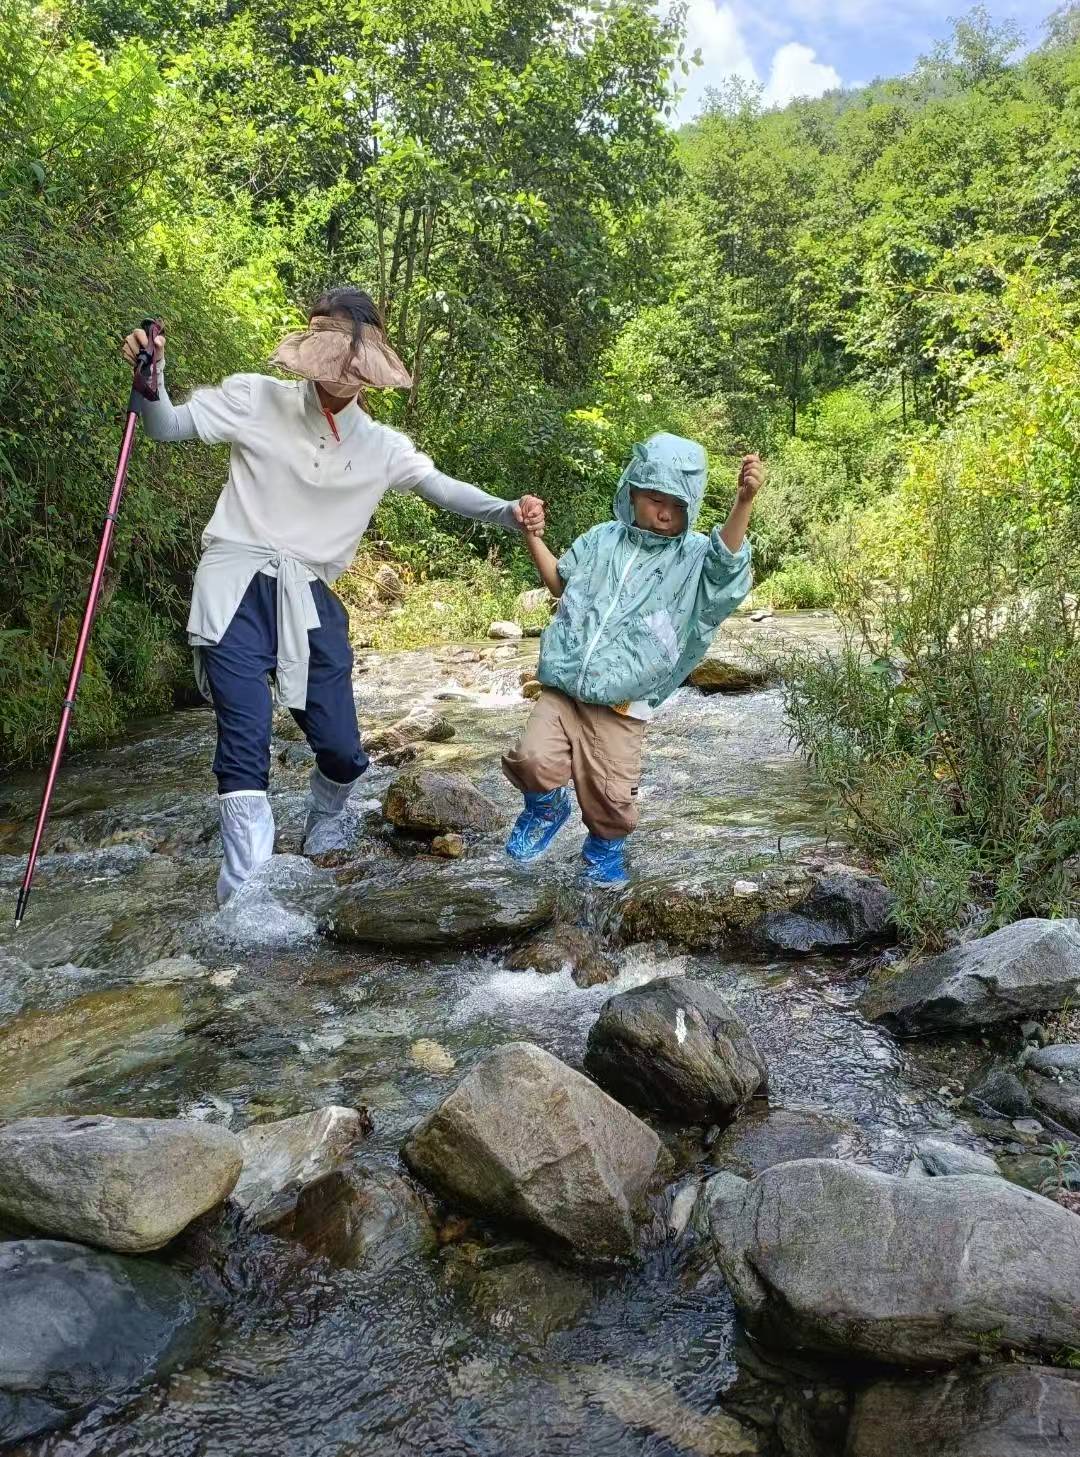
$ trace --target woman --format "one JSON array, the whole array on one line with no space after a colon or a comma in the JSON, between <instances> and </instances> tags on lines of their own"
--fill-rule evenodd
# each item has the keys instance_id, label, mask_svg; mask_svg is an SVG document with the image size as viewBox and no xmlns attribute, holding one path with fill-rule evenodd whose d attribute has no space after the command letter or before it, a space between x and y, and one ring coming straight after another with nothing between
<instances>
[{"instance_id":1,"label":"woman","mask_svg":"<svg viewBox=\"0 0 1080 1457\"><path fill-rule=\"evenodd\" d=\"M347 613L330 586L348 566L385 490L411 491L443 509L513 530L543 530L543 502L529 495L511 504L443 474L405 435L372 419L365 409L363 387L407 387L411 378L385 338L382 321L370 296L347 286L323 293L310 312L308 329L287 336L270 360L301 378L290 382L255 373L230 376L217 387L196 390L186 405L172 405L163 382L164 337L157 339L158 401L138 401L148 434L160 442L191 439L231 445L228 478L203 536L188 625L199 685L216 709L218 739L213 768L218 784L223 860L217 890L220 905L271 856L275 827L268 799L274 679L277 701L290 709L315 754L304 847L307 854L345 847L344 808L353 785L369 764L359 739L353 694ZM122 346L129 363L147 343L143 330L132 331Z\"/></svg>"}]
</instances>

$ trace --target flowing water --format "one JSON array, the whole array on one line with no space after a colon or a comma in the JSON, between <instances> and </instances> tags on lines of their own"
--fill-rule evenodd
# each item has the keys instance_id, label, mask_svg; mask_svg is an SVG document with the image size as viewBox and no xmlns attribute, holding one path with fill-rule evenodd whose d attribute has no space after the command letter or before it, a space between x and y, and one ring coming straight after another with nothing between
<instances>
[{"instance_id":1,"label":"flowing water","mask_svg":"<svg viewBox=\"0 0 1080 1457\"><path fill-rule=\"evenodd\" d=\"M528 1039L579 1065L588 1030L607 995L680 970L717 986L744 1015L769 1065L772 1103L841 1113L861 1126L869 1162L895 1170L920 1132L949 1124L932 1059L920 1062L852 1010L862 981L842 959L763 960L625 949L616 982L583 991L567 975L509 971L496 951L410 956L342 947L317 934L318 873L284 858L273 881L220 914L212 908L217 856L210 711L192 708L146 723L117 747L66 766L50 833L28 917L18 936L0 931L0 1017L21 1016L22 1035L0 1040L0 1106L5 1116L92 1111L205 1118L234 1128L332 1103L370 1108L375 1126L359 1157L394 1167L405 1134L490 1047ZM667 1243L636 1270L597 1275L555 1266L513 1241L494 1241L471 1263L455 1245L384 1272L334 1270L284 1241L252 1236L235 1241L216 1265L217 1335L201 1366L23 1449L27 1454L180 1457L428 1453L431 1457L723 1453L722 1403L737 1374L734 1310L722 1282L684 1243ZM789 746L776 691L708 697L682 689L650 730L634 870L677 878L824 837L825 809ZM527 717L517 684L533 644L364 656L356 682L362 722L380 727L420 704L435 703L457 729L451 742L424 746L422 763L465 770L512 817L519 800L500 775L497 756ZM40 782L30 777L0 787L0 888L13 902ZM298 849L309 758L302 743L275 739L274 803L281 851ZM595 901L581 905L574 875L582 832L575 817L541 873L560 879L565 914L603 919ZM373 768L354 797L358 820L370 817L393 770ZM707 1150L669 1133L682 1165L708 1171ZM188 953L208 971L173 966L146 977L148 963ZM478 877L500 850L470 850ZM401 861L386 848L385 879L401 876ZM446 1050L435 1062L415 1045L426 1038ZM806 636L819 627L795 619L790 630Z\"/></svg>"}]
</instances>

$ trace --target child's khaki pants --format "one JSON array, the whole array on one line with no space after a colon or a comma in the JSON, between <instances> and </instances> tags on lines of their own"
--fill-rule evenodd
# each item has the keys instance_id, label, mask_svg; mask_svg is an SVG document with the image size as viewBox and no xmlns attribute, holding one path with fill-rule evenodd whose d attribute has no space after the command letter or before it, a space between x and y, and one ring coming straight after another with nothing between
<instances>
[{"instance_id":1,"label":"child's khaki pants","mask_svg":"<svg viewBox=\"0 0 1080 1457\"><path fill-rule=\"evenodd\" d=\"M600 839L621 839L635 828L638 818L637 799L645 722L616 713L611 708L578 702L551 688L544 689L529 718L522 738L501 760L507 777L524 793L543 793L568 784L572 778L583 819L588 829Z\"/></svg>"}]
</instances>

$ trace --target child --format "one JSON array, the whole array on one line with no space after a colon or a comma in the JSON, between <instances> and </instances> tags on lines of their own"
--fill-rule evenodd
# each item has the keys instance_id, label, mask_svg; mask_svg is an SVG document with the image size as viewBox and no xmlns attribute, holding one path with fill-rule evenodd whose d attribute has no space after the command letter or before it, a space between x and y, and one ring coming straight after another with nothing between
<instances>
[{"instance_id":1,"label":"child","mask_svg":"<svg viewBox=\"0 0 1080 1457\"><path fill-rule=\"evenodd\" d=\"M765 476L758 456L749 454L742 462L736 501L724 526L707 537L692 530L707 484L707 456L700 444L663 432L636 446L614 497L614 521L592 527L557 560L537 534L526 534L526 543L545 586L560 600L557 613L543 635L537 677L544 686L519 743L503 758L504 773L524 793L525 805L505 848L517 860L531 860L543 852L571 813L567 784L572 778L588 835L582 851L588 877L612 885L625 882L624 839L636 826L644 723L705 656L715 628L736 609L751 587L750 548L745 536L753 502Z\"/></svg>"}]
</instances>

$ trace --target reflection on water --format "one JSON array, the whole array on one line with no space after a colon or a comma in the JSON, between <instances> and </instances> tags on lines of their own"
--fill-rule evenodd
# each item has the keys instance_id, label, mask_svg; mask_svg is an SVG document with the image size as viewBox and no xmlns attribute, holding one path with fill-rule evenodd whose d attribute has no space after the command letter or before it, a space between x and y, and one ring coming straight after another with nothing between
<instances>
[{"instance_id":1,"label":"reflection on water","mask_svg":"<svg viewBox=\"0 0 1080 1457\"><path fill-rule=\"evenodd\" d=\"M0 1101L7 1114L93 1111L198 1117L236 1127L330 1103L368 1106L376 1123L361 1160L394 1165L405 1133L489 1047L526 1038L579 1065L590 1026L607 995L664 974L683 973L711 982L741 1010L768 1061L773 1102L837 1111L861 1124L872 1161L893 1169L915 1132L944 1119L931 1076L852 1010L859 983L841 961L737 961L719 955L669 956L662 947L621 949L616 982L584 991L568 975L509 971L496 951L408 956L336 945L316 933L330 875L297 858L308 762L303 745L278 744L273 800L284 858L222 914L213 910L216 852L209 712L192 709L146 725L117 748L67 767L52 833L75 850L43 857L30 915L17 941L0 930L2 1009ZM495 1245L451 1245L385 1273L335 1271L283 1241L251 1236L222 1246L214 1271L220 1331L206 1363L63 1434L27 1445L27 1454L182 1457L420 1453L488 1457L737 1452L720 1399L734 1377L732 1305L722 1283L679 1245L664 1246L639 1271L600 1275L559 1268L494 1235ZM823 835L823 809L789 749L776 692L712 699L682 690L651 729L634 863L639 872L676 878ZM528 714L516 690L530 647L368 658L357 684L362 720L379 728L421 703L436 705L457 729L451 742L424 746L424 761L466 770L512 818L518 799L499 774L498 755ZM26 778L4 787L0 887L17 885L39 782ZM583 831L575 814L543 872L572 884ZM564 892L565 913L603 930L603 901ZM394 883L401 863L373 846L372 883ZM359 810L370 813L393 770L372 769ZM472 853L477 876L502 857L495 842ZM194 954L207 972L175 960L148 974L148 963Z\"/></svg>"}]
</instances>

